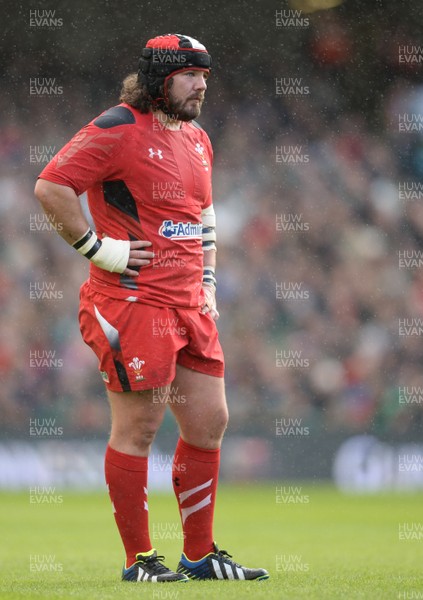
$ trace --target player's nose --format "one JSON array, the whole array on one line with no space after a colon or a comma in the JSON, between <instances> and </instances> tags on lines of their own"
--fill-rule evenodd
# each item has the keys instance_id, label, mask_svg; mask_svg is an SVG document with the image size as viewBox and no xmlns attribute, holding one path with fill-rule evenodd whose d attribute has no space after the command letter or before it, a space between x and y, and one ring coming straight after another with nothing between
<instances>
[{"instance_id":1,"label":"player's nose","mask_svg":"<svg viewBox=\"0 0 423 600\"><path fill-rule=\"evenodd\" d=\"M198 91L205 91L207 88L207 84L205 74L200 71L197 73L197 77L195 77L194 89Z\"/></svg>"}]
</instances>

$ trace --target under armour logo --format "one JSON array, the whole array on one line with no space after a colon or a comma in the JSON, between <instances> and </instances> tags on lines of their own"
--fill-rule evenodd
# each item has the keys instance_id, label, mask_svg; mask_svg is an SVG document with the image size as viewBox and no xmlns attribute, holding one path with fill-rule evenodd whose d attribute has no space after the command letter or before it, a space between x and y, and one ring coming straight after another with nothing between
<instances>
[{"instance_id":1,"label":"under armour logo","mask_svg":"<svg viewBox=\"0 0 423 600\"><path fill-rule=\"evenodd\" d=\"M161 149L157 149L157 151L150 147L149 150L149 158L154 158L154 156L158 156L159 160L163 159L162 151Z\"/></svg>"}]
</instances>

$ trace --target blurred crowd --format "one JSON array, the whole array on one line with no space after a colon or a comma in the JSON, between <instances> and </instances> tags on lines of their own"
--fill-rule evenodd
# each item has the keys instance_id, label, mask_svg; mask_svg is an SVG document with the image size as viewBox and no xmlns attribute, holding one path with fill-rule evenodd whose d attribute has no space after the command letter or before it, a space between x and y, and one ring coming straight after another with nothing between
<instances>
[{"instance_id":1,"label":"blurred crowd","mask_svg":"<svg viewBox=\"0 0 423 600\"><path fill-rule=\"evenodd\" d=\"M413 41L403 36L392 42L390 55L385 58L384 73L389 73L387 88L373 100L368 110L351 107L345 98L346 80L354 49L345 24L325 21L324 32L311 29L295 72L310 93L277 93L275 79L283 74L275 70L265 79L262 72L248 71L249 94L238 95L232 78L211 78L209 94L200 121L214 142L214 200L218 221L218 305L221 316L218 325L227 363L227 394L231 417L230 432L274 436L276 419L322 431L375 432L381 435L414 435L423 424L423 189L423 134L418 131L399 131L399 114L423 115L423 89L412 69L398 69L396 47ZM0 211L3 227L0 274L0 367L2 382L0 393L1 429L27 435L30 419L52 419L70 435L103 435L109 426L108 407L95 356L81 341L77 323L78 289L88 273L88 264L50 230L31 192L37 175L46 163L50 145L57 151L74 132L113 102L105 102L87 81L74 80L65 97L32 98L30 114L10 119L0 139ZM359 71L349 73L365 89Z\"/></svg>"}]
</instances>

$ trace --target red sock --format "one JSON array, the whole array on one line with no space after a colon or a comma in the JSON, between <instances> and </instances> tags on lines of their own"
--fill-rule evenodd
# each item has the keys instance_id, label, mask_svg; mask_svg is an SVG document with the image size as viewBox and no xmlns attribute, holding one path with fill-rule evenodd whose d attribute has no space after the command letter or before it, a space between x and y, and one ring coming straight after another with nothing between
<instances>
[{"instance_id":1,"label":"red sock","mask_svg":"<svg viewBox=\"0 0 423 600\"><path fill-rule=\"evenodd\" d=\"M200 559L208 553L213 551L213 522L215 499L217 487L220 458L220 449L210 450L199 448L191 445L179 438L174 457L172 473L173 488L178 502L184 536L184 552L189 560L195 561Z\"/></svg>"},{"instance_id":2,"label":"red sock","mask_svg":"<svg viewBox=\"0 0 423 600\"><path fill-rule=\"evenodd\" d=\"M119 452L108 446L105 457L105 477L114 510L114 515L126 553L126 566L128 567L135 562L135 555L140 552L148 552L152 547L149 536L148 521L147 488L148 458L129 455Z\"/></svg>"}]
</instances>

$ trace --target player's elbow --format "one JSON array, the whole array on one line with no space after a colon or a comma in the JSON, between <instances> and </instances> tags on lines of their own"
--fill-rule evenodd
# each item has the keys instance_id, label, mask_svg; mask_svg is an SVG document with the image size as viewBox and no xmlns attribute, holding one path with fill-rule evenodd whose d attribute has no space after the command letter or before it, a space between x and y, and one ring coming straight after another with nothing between
<instances>
[{"instance_id":1,"label":"player's elbow","mask_svg":"<svg viewBox=\"0 0 423 600\"><path fill-rule=\"evenodd\" d=\"M45 211L52 209L57 201L67 190L64 190L62 186L43 179L38 179L34 189L34 193L37 199Z\"/></svg>"},{"instance_id":2,"label":"player's elbow","mask_svg":"<svg viewBox=\"0 0 423 600\"><path fill-rule=\"evenodd\" d=\"M37 199L43 206L48 203L52 195L51 183L47 181L42 179L38 179L34 189L34 193Z\"/></svg>"}]
</instances>

